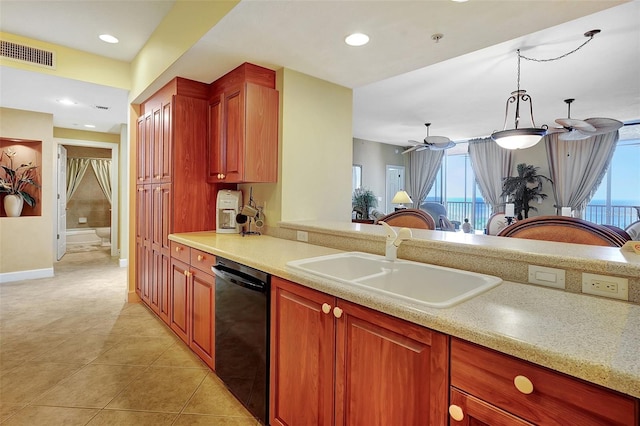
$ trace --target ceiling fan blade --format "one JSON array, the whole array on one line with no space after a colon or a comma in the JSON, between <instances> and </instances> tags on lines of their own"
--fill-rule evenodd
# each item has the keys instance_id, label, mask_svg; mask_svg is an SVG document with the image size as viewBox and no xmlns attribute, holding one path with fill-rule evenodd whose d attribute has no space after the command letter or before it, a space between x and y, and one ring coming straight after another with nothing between
<instances>
[{"instance_id":1,"label":"ceiling fan blade","mask_svg":"<svg viewBox=\"0 0 640 426\"><path fill-rule=\"evenodd\" d=\"M560 133L568 132L569 130L563 127L559 127L561 128L550 128L547 130L547 134Z\"/></svg>"},{"instance_id":2,"label":"ceiling fan blade","mask_svg":"<svg viewBox=\"0 0 640 426\"><path fill-rule=\"evenodd\" d=\"M437 151L450 149L456 145L453 141L450 141L446 143L431 144L429 147L430 150Z\"/></svg>"},{"instance_id":3,"label":"ceiling fan blade","mask_svg":"<svg viewBox=\"0 0 640 426\"><path fill-rule=\"evenodd\" d=\"M595 135L607 133L615 131L619 129L623 126L623 123L617 120L608 118L588 118L590 119L584 120L595 128L595 130L591 135Z\"/></svg>"},{"instance_id":4,"label":"ceiling fan blade","mask_svg":"<svg viewBox=\"0 0 640 426\"><path fill-rule=\"evenodd\" d=\"M593 135L590 133L584 133L580 130L575 129L559 134L558 139L565 141L572 141L583 140L588 138Z\"/></svg>"},{"instance_id":5,"label":"ceiling fan blade","mask_svg":"<svg viewBox=\"0 0 640 426\"><path fill-rule=\"evenodd\" d=\"M413 144L416 145L422 145L423 143L422 141L410 140L408 142Z\"/></svg>"},{"instance_id":6,"label":"ceiling fan blade","mask_svg":"<svg viewBox=\"0 0 640 426\"><path fill-rule=\"evenodd\" d=\"M424 142L431 145L436 144L446 144L450 142L450 140L448 137L440 136L429 136L425 137Z\"/></svg>"},{"instance_id":7,"label":"ceiling fan blade","mask_svg":"<svg viewBox=\"0 0 640 426\"><path fill-rule=\"evenodd\" d=\"M418 152L429 149L431 148L427 145L422 145L417 147L416 152Z\"/></svg>"},{"instance_id":8,"label":"ceiling fan blade","mask_svg":"<svg viewBox=\"0 0 640 426\"><path fill-rule=\"evenodd\" d=\"M416 150L424 145L421 144L420 145L416 145L407 149L402 152L402 154L406 154Z\"/></svg>"},{"instance_id":9,"label":"ceiling fan blade","mask_svg":"<svg viewBox=\"0 0 640 426\"><path fill-rule=\"evenodd\" d=\"M556 119L555 122L561 125L566 128L573 129L577 129L586 131L591 132L595 131L595 127L591 124L590 125L587 121L575 119L568 118L564 119Z\"/></svg>"}]
</instances>

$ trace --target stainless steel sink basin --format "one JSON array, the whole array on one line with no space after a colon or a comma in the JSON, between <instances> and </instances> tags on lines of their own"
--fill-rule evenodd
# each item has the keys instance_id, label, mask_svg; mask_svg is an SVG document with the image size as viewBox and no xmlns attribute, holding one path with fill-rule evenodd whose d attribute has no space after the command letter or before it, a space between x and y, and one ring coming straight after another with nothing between
<instances>
[{"instance_id":1,"label":"stainless steel sink basin","mask_svg":"<svg viewBox=\"0 0 640 426\"><path fill-rule=\"evenodd\" d=\"M325 278L359 286L395 298L437 308L446 308L471 298L500 284L503 280L498 277L404 260L388 261L382 256L356 252L343 253L288 262L287 266L295 270Z\"/></svg>"}]
</instances>

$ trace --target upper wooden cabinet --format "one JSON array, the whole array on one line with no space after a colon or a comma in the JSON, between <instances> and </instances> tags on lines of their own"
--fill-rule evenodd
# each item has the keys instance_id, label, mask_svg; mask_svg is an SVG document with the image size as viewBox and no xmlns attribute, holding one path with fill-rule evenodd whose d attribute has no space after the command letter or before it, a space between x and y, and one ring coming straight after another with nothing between
<instances>
[{"instance_id":1,"label":"upper wooden cabinet","mask_svg":"<svg viewBox=\"0 0 640 426\"><path fill-rule=\"evenodd\" d=\"M245 63L213 83L211 87L211 97L209 103L209 139L208 162L208 181L213 183L272 182L277 182L278 120L279 95L275 88L275 71Z\"/></svg>"}]
</instances>

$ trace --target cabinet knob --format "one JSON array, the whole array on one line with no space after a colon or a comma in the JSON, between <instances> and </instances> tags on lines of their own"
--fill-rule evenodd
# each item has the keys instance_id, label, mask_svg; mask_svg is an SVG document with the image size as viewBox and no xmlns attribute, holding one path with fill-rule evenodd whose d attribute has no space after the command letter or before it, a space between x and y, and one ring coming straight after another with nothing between
<instances>
[{"instance_id":1,"label":"cabinet knob","mask_svg":"<svg viewBox=\"0 0 640 426\"><path fill-rule=\"evenodd\" d=\"M176 252L180 252L181 248L180 246L176 246L175 249Z\"/></svg>"},{"instance_id":2,"label":"cabinet knob","mask_svg":"<svg viewBox=\"0 0 640 426\"><path fill-rule=\"evenodd\" d=\"M463 410L460 406L453 404L449 406L449 413L452 419L459 422L463 420L464 416Z\"/></svg>"},{"instance_id":3,"label":"cabinet knob","mask_svg":"<svg viewBox=\"0 0 640 426\"><path fill-rule=\"evenodd\" d=\"M514 384L518 391L519 391L524 394L530 394L532 393L534 388L532 383L530 379L525 376L519 375L514 378Z\"/></svg>"},{"instance_id":4,"label":"cabinet knob","mask_svg":"<svg viewBox=\"0 0 640 426\"><path fill-rule=\"evenodd\" d=\"M333 311L334 315L336 318L340 318L342 316L343 312L343 310L342 309L338 307L334 307Z\"/></svg>"},{"instance_id":5,"label":"cabinet knob","mask_svg":"<svg viewBox=\"0 0 640 426\"><path fill-rule=\"evenodd\" d=\"M331 308L329 304L325 303L322 306L322 311L326 314L328 314L331 310Z\"/></svg>"},{"instance_id":6,"label":"cabinet knob","mask_svg":"<svg viewBox=\"0 0 640 426\"><path fill-rule=\"evenodd\" d=\"M202 261L204 258L204 256L202 255L198 255L197 258L198 261Z\"/></svg>"}]
</instances>

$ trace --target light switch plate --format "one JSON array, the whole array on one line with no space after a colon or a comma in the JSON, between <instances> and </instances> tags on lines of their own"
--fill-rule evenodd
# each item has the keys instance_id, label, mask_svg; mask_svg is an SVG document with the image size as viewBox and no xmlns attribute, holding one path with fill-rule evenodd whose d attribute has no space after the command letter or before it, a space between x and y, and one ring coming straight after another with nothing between
<instances>
[{"instance_id":1,"label":"light switch plate","mask_svg":"<svg viewBox=\"0 0 640 426\"><path fill-rule=\"evenodd\" d=\"M555 288L565 289L565 270L540 266L534 265L529 265L528 272L528 279L529 283L537 284Z\"/></svg>"}]
</instances>

